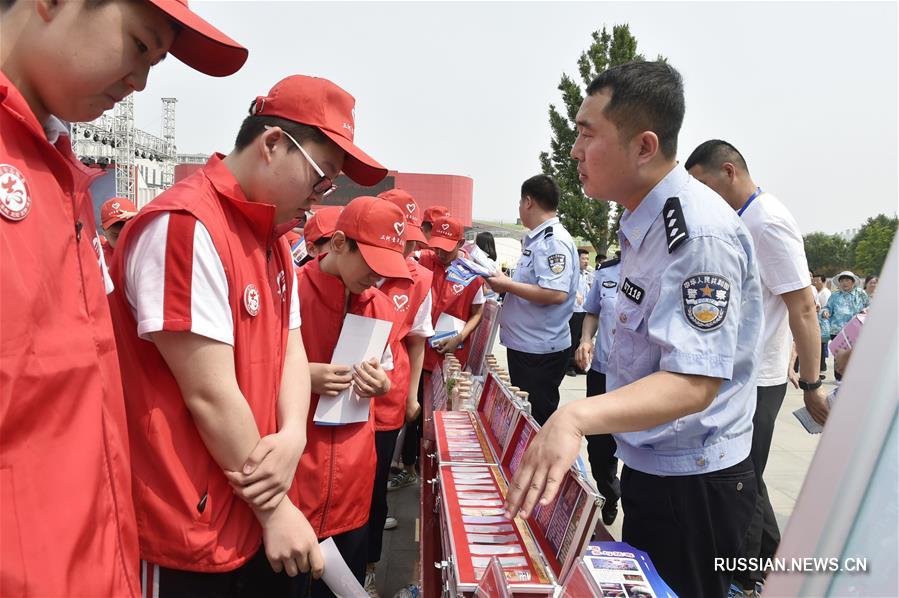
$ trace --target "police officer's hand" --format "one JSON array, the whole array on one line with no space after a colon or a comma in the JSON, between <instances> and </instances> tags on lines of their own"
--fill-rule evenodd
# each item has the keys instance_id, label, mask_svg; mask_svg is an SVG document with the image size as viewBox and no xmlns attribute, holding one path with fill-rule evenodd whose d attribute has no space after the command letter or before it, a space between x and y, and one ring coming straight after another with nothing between
<instances>
[{"instance_id":1,"label":"police officer's hand","mask_svg":"<svg viewBox=\"0 0 899 598\"><path fill-rule=\"evenodd\" d=\"M583 435L567 406L560 408L549 418L527 450L510 486L505 507L510 519L520 513L524 518L531 515L538 501L542 505L547 505L553 500L558 492L561 482L580 452Z\"/></svg>"},{"instance_id":2,"label":"police officer's hand","mask_svg":"<svg viewBox=\"0 0 899 598\"><path fill-rule=\"evenodd\" d=\"M282 499L292 484L296 473L297 465L306 443L305 429L286 429L260 439L239 472L225 471L226 476L235 492L238 496L255 508L266 510L274 508Z\"/></svg>"},{"instance_id":3,"label":"police officer's hand","mask_svg":"<svg viewBox=\"0 0 899 598\"><path fill-rule=\"evenodd\" d=\"M437 341L434 348L438 353L443 354L455 352L458 347L462 342L463 338L461 334L457 334L451 337Z\"/></svg>"},{"instance_id":4,"label":"police officer's hand","mask_svg":"<svg viewBox=\"0 0 899 598\"><path fill-rule=\"evenodd\" d=\"M592 361L595 348L595 343L586 341L585 342L581 342L576 351L575 358L576 363L580 369L584 371L588 369Z\"/></svg>"},{"instance_id":5,"label":"police officer's hand","mask_svg":"<svg viewBox=\"0 0 899 598\"><path fill-rule=\"evenodd\" d=\"M498 293L507 292L512 279L507 276L503 271L498 271L492 276L486 279L492 289Z\"/></svg>"},{"instance_id":6,"label":"police officer's hand","mask_svg":"<svg viewBox=\"0 0 899 598\"><path fill-rule=\"evenodd\" d=\"M318 363L310 363L310 368L311 388L313 393L325 396L336 396L344 390L350 387L353 381L353 369L349 366Z\"/></svg>"},{"instance_id":7,"label":"police officer's hand","mask_svg":"<svg viewBox=\"0 0 899 598\"><path fill-rule=\"evenodd\" d=\"M805 405L809 413L818 424L824 426L829 413L829 406L826 399L826 395L822 386L814 390L805 391L803 397Z\"/></svg>"},{"instance_id":8,"label":"police officer's hand","mask_svg":"<svg viewBox=\"0 0 899 598\"><path fill-rule=\"evenodd\" d=\"M324 567L324 562L316 535L305 516L293 505L289 499L285 499L271 512L257 514L263 529L263 543L269 563L275 572L285 571L289 576L294 577L300 572L306 573L310 571L315 579L321 577Z\"/></svg>"},{"instance_id":9,"label":"police officer's hand","mask_svg":"<svg viewBox=\"0 0 899 598\"><path fill-rule=\"evenodd\" d=\"M354 367L352 378L358 396L364 398L369 398L387 393L390 389L390 380L377 359L372 359Z\"/></svg>"}]
</instances>

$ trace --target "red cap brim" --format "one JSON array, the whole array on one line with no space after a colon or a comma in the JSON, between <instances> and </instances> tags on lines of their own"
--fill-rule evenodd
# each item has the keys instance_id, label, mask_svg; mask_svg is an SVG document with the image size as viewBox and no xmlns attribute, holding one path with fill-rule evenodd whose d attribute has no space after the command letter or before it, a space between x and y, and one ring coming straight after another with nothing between
<instances>
[{"instance_id":1,"label":"red cap brim","mask_svg":"<svg viewBox=\"0 0 899 598\"><path fill-rule=\"evenodd\" d=\"M407 241L414 241L426 244L428 244L428 241L420 227L410 224L409 221L406 221L405 233Z\"/></svg>"},{"instance_id":2,"label":"red cap brim","mask_svg":"<svg viewBox=\"0 0 899 598\"><path fill-rule=\"evenodd\" d=\"M104 229L108 229L111 225L120 222L126 222L138 214L135 212L122 212L117 215L110 218L105 219L101 221L101 225Z\"/></svg>"},{"instance_id":3,"label":"red cap brim","mask_svg":"<svg viewBox=\"0 0 899 598\"><path fill-rule=\"evenodd\" d=\"M362 255L369 267L376 273L382 277L387 278L399 278L411 280L411 275L403 254L394 250L365 244L357 241L357 244Z\"/></svg>"},{"instance_id":4,"label":"red cap brim","mask_svg":"<svg viewBox=\"0 0 899 598\"><path fill-rule=\"evenodd\" d=\"M342 170L353 181L363 186L372 186L378 183L386 177L388 170L375 160L343 136L331 132L325 129L320 130L347 153Z\"/></svg>"},{"instance_id":5,"label":"red cap brim","mask_svg":"<svg viewBox=\"0 0 899 598\"><path fill-rule=\"evenodd\" d=\"M432 235L428 243L433 248L438 248L448 252L455 250L458 244L458 241L435 235Z\"/></svg>"},{"instance_id":6,"label":"red cap brim","mask_svg":"<svg viewBox=\"0 0 899 598\"><path fill-rule=\"evenodd\" d=\"M247 60L248 50L214 27L177 0L148 0L154 5L183 27L168 52L192 68L210 76L223 77L237 72Z\"/></svg>"}]
</instances>

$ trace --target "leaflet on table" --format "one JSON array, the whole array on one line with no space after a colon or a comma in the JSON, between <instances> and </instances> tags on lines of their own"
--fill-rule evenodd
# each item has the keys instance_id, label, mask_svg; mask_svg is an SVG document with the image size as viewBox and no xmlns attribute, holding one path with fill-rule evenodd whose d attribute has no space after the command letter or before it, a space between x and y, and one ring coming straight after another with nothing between
<instances>
[{"instance_id":1,"label":"leaflet on table","mask_svg":"<svg viewBox=\"0 0 899 598\"><path fill-rule=\"evenodd\" d=\"M343 365L357 365L372 359L381 360L384 353L392 326L392 322L347 313L330 364ZM334 397L320 396L313 422L323 425L340 425L367 421L369 416L370 398L357 397L354 385Z\"/></svg>"},{"instance_id":2,"label":"leaflet on table","mask_svg":"<svg viewBox=\"0 0 899 598\"><path fill-rule=\"evenodd\" d=\"M624 542L595 542L590 544L582 560L592 576L592 580L603 596L619 596L624 597L639 596L643 598L677 598L677 596L659 575L647 553L636 549Z\"/></svg>"},{"instance_id":3,"label":"leaflet on table","mask_svg":"<svg viewBox=\"0 0 899 598\"><path fill-rule=\"evenodd\" d=\"M823 430L823 426L817 423L808 411L806 407L803 406L792 413L810 434L820 434ZM827 397L828 409L832 408L838 388L832 390Z\"/></svg>"},{"instance_id":4,"label":"leaflet on table","mask_svg":"<svg viewBox=\"0 0 899 598\"><path fill-rule=\"evenodd\" d=\"M455 336L461 333L465 326L466 322L460 319L446 313L441 313L434 327L435 333L429 340L429 344L433 349L438 341ZM464 347L460 343L459 348Z\"/></svg>"}]
</instances>

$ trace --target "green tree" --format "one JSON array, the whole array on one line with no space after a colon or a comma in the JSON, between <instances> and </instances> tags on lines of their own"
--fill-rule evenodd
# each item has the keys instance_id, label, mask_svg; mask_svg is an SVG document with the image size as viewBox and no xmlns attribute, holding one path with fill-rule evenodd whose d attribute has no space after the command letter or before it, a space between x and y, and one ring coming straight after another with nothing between
<instances>
[{"instance_id":1,"label":"green tree","mask_svg":"<svg viewBox=\"0 0 899 598\"><path fill-rule=\"evenodd\" d=\"M604 250L611 240L616 241L615 233L618 227L618 218L610 219L610 204L605 201L591 200L584 195L578 178L576 162L569 156L577 135L575 121L576 114L583 100L586 87L598 74L611 67L636 60L644 60L643 55L637 52L637 40L631 33L627 24L613 26L610 34L605 26L601 31L593 31L591 44L588 50L582 53L577 63L582 86L564 72L558 87L562 94L564 111L560 112L554 103L549 106L549 117L552 134L549 152L541 152L539 157L543 173L553 177L559 185L561 192L559 215L561 223L572 235L588 240L597 251Z\"/></svg>"},{"instance_id":2,"label":"green tree","mask_svg":"<svg viewBox=\"0 0 899 598\"><path fill-rule=\"evenodd\" d=\"M808 266L814 273L831 276L841 271L851 268L851 263L848 242L838 235L831 235L820 232L815 232L803 236Z\"/></svg>"},{"instance_id":3,"label":"green tree","mask_svg":"<svg viewBox=\"0 0 899 598\"><path fill-rule=\"evenodd\" d=\"M894 239L899 221L896 217L891 218L881 214L873 218L869 218L852 240L850 246L850 252L855 273L859 275L879 274L886 259L887 254Z\"/></svg>"}]
</instances>

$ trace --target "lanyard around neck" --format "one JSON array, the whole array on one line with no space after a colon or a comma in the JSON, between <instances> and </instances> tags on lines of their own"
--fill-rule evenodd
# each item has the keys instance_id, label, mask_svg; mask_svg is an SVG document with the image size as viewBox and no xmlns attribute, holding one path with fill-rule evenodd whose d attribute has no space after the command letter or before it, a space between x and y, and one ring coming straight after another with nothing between
<instances>
[{"instance_id":1,"label":"lanyard around neck","mask_svg":"<svg viewBox=\"0 0 899 598\"><path fill-rule=\"evenodd\" d=\"M742 217L742 215L756 198L762 193L762 189L759 187L757 187L756 191L751 195L743 206L738 212L738 216Z\"/></svg>"}]
</instances>

